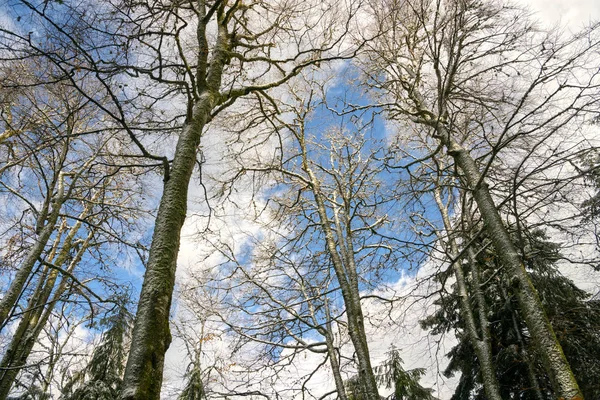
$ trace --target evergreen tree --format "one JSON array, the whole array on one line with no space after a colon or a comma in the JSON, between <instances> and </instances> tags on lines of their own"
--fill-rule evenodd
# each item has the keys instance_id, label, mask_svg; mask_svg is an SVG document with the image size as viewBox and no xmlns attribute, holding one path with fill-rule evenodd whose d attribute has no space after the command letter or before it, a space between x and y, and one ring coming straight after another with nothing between
<instances>
[{"instance_id":1,"label":"evergreen tree","mask_svg":"<svg viewBox=\"0 0 600 400\"><path fill-rule=\"evenodd\" d=\"M43 391L40 387L36 385L32 385L28 387L21 385L16 385L16 388L19 392L19 394L9 396L6 400L51 400L51 396L47 393Z\"/></svg>"},{"instance_id":2,"label":"evergreen tree","mask_svg":"<svg viewBox=\"0 0 600 400\"><path fill-rule=\"evenodd\" d=\"M425 372L424 368L418 368L407 371L403 369L401 360L398 350L393 348L388 354L388 358L383 364L376 368L376 374L378 383L385 385L386 388L394 388L394 393L387 398L390 400L437 400L433 395L432 389L422 387L419 383L420 379Z\"/></svg>"},{"instance_id":3,"label":"evergreen tree","mask_svg":"<svg viewBox=\"0 0 600 400\"><path fill-rule=\"evenodd\" d=\"M186 384L183 390L179 396L177 400L205 400L206 396L205 389L202 377L202 371L196 363L193 363L190 368L186 375Z\"/></svg>"},{"instance_id":4,"label":"evergreen tree","mask_svg":"<svg viewBox=\"0 0 600 400\"><path fill-rule=\"evenodd\" d=\"M556 263L561 256L557 244L549 242L542 231L536 230L523 237L528 271L537 290L548 317L585 397L591 399L600 398L600 387L596 381L600 373L600 301L589 299L590 295L577 287L574 283L559 272ZM495 253L490 248L477 254L476 261L484 276L484 293L488 307L493 356L503 399L536 400L555 399L549 379L543 368L524 323L512 288ZM476 355L463 332L464 324L457 312L457 297L453 296L437 303L440 307L436 313L422 322L423 326L431 328L438 333L454 330L458 331L459 343L447 354L451 361L445 371L445 376L451 376L458 372L462 376L451 400L486 399L479 377L480 370ZM467 262L465 269L470 268Z\"/></svg>"},{"instance_id":5,"label":"evergreen tree","mask_svg":"<svg viewBox=\"0 0 600 400\"><path fill-rule=\"evenodd\" d=\"M74 374L63 390L60 400L82 400L86 399L107 400L117 400L119 395L123 380L122 380L127 354L127 344L132 320L132 316L126 306L126 302L120 299L111 313L100 322L108 329L103 333L101 341L94 351L90 360L86 367Z\"/></svg>"},{"instance_id":6,"label":"evergreen tree","mask_svg":"<svg viewBox=\"0 0 600 400\"><path fill-rule=\"evenodd\" d=\"M586 220L591 220L600 217L600 150L596 150L589 154L582 160L585 171L579 170L580 172L584 174L586 181L590 183L594 190L594 192L591 197L583 202L583 214Z\"/></svg>"},{"instance_id":7,"label":"evergreen tree","mask_svg":"<svg viewBox=\"0 0 600 400\"><path fill-rule=\"evenodd\" d=\"M425 372L424 368L418 368L406 371L402 366L402 360L397 349L393 348L387 353L388 357L382 364L374 368L377 383L384 386L388 389L393 388L394 392L387 397L379 396L383 400L438 400L433 395L432 389L422 387L419 382L420 379ZM364 400L365 398L363 386L358 375L355 375L345 381L346 393L349 400Z\"/></svg>"},{"instance_id":8,"label":"evergreen tree","mask_svg":"<svg viewBox=\"0 0 600 400\"><path fill-rule=\"evenodd\" d=\"M590 197L581 203L582 210L582 223L592 225L587 230L594 233L596 244L596 251L600 250L600 149L594 149L583 157L581 163L583 168L576 167L579 174L583 175L586 184L591 187L590 193ZM600 265L596 265L596 270L600 270Z\"/></svg>"}]
</instances>

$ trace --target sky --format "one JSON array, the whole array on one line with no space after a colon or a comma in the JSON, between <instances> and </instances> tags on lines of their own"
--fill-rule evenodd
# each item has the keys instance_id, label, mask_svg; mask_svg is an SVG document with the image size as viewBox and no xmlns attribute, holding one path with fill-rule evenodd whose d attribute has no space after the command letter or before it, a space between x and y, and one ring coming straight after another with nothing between
<instances>
[{"instance_id":1,"label":"sky","mask_svg":"<svg viewBox=\"0 0 600 400\"><path fill-rule=\"evenodd\" d=\"M528 5L542 23L546 24L551 26L555 24L563 24L575 30L591 21L600 19L600 2L593 0L521 0L520 3Z\"/></svg>"}]
</instances>

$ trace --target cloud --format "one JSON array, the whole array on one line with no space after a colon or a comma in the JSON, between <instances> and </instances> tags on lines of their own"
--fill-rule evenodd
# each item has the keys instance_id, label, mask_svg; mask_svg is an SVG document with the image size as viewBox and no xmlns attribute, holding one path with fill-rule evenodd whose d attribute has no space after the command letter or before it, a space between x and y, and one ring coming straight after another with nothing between
<instances>
[{"instance_id":1,"label":"cloud","mask_svg":"<svg viewBox=\"0 0 600 400\"><path fill-rule=\"evenodd\" d=\"M543 26L550 27L557 25L565 26L569 29L575 31L592 22L600 20L600 3L595 0L573 0L569 1L561 0L520 0L519 2L524 5L529 7L534 12L534 16L538 18Z\"/></svg>"}]
</instances>

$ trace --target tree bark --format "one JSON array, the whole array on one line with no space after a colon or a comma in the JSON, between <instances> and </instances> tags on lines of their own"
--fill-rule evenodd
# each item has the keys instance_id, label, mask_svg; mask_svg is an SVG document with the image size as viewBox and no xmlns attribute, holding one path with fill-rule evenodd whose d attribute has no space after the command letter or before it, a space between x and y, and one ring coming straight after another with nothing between
<instances>
[{"instance_id":1,"label":"tree bark","mask_svg":"<svg viewBox=\"0 0 600 400\"><path fill-rule=\"evenodd\" d=\"M132 342L123 380L122 400L158 400L160 396L164 364L164 356L171 342L169 318L172 295L174 290L176 266L180 243L180 233L186 217L189 182L196 162L197 151L204 127L210 118L211 112L220 102L220 95L219 91L224 67L228 61L229 36L221 15L218 27L219 31L205 84L202 84L199 97L192 108L192 115L184 126L178 140L169 178L165 183L156 221L146 270L138 304L132 335Z\"/></svg>"},{"instance_id":2,"label":"tree bark","mask_svg":"<svg viewBox=\"0 0 600 400\"><path fill-rule=\"evenodd\" d=\"M484 223L484 227L491 240L500 260L509 272L511 284L515 286L518 301L525 321L537 351L540 355L543 364L550 377L555 394L564 400L583 400L583 395L577 383L551 325L548 320L536 290L531 281L519 254L511 239L492 198L487 184L481 175L474 160L466 149L453 140L449 131L440 123L436 123L435 127L442 143L447 149L448 154L453 158L455 163L461 170L472 193Z\"/></svg>"},{"instance_id":3,"label":"tree bark","mask_svg":"<svg viewBox=\"0 0 600 400\"><path fill-rule=\"evenodd\" d=\"M337 392L338 400L347 400L344 384L340 371L340 365L334 342L334 337L333 333L331 316L327 299L325 299L325 314L326 312L325 335L326 345L332 371Z\"/></svg>"},{"instance_id":4,"label":"tree bark","mask_svg":"<svg viewBox=\"0 0 600 400\"><path fill-rule=\"evenodd\" d=\"M183 129L178 141L169 180L165 184L163 195L161 199L150 250L146 271L138 305L132 337L132 343L125 373L122 399L126 400L159 399L163 373L164 355L170 344L169 313L174 286L177 257L179 250L181 230L186 217L188 190L189 184L196 160L197 148L200 142L202 131L216 102L216 94L206 91L195 106L193 119Z\"/></svg>"},{"instance_id":5,"label":"tree bark","mask_svg":"<svg viewBox=\"0 0 600 400\"><path fill-rule=\"evenodd\" d=\"M480 368L480 374L484 388L486 394L490 400L502 400L500 393L500 388L496 377L496 373L493 361L491 345L487 327L488 323L484 309L485 303L481 296L475 296L479 306L479 321L481 334L478 333L476 321L471 304L466 278L462 267L461 260L457 258L459 254L458 247L455 240L452 236L453 230L447 210L442 201L439 187L434 188L434 199L438 207L441 214L444 227L448 235L448 245L452 259L452 266L456 281L458 291L460 312L465 322L467 335L477 357Z\"/></svg>"}]
</instances>

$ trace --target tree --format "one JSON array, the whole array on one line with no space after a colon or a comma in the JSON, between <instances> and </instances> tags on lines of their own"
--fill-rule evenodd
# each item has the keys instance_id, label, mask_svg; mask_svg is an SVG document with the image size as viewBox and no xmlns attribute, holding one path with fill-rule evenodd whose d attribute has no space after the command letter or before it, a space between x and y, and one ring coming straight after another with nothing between
<instances>
[{"instance_id":1,"label":"tree","mask_svg":"<svg viewBox=\"0 0 600 400\"><path fill-rule=\"evenodd\" d=\"M233 364L233 360L213 349L212 344L220 339L224 332L216 316L220 310L219 300L209 287L209 283L212 279L210 272L199 268L188 272L178 291L178 309L177 318L174 324L176 337L182 341L185 346L188 364L185 370L183 388L178 388L177 400L208 400L214 382L218 381L223 371Z\"/></svg>"},{"instance_id":2,"label":"tree","mask_svg":"<svg viewBox=\"0 0 600 400\"><path fill-rule=\"evenodd\" d=\"M66 372L72 370L72 366L81 362L81 358L89 348L82 344L79 340L79 334L89 319L89 315L82 316L81 309L76 302L60 304L60 311L55 313L45 325L41 337L32 350L26 366L21 365L9 397L31 396L36 399L38 395L42 399L54 398L56 393L60 391Z\"/></svg>"},{"instance_id":3,"label":"tree","mask_svg":"<svg viewBox=\"0 0 600 400\"><path fill-rule=\"evenodd\" d=\"M468 275L464 270L464 251L459 251L459 244L461 238L466 242L468 237L460 237L460 233L453 226L449 214L448 205L444 204L442 192L443 186L439 180L435 184L433 196L441 215L444 228L447 234L445 239L441 233L436 234L448 257L451 268L454 272L458 297L458 302L457 306L465 323L465 332L471 347L477 356L477 360L480 366L480 375L488 399L501 399L500 388L496 375L492 354L491 335L489 331L489 320L487 306L480 289L481 281L481 271L473 267ZM472 248L467 247L466 252L471 259L474 253ZM449 193L449 204L452 204L452 197ZM470 289L468 281L472 282Z\"/></svg>"},{"instance_id":4,"label":"tree","mask_svg":"<svg viewBox=\"0 0 600 400\"><path fill-rule=\"evenodd\" d=\"M391 235L393 223L387 214L397 206L393 192L385 181L384 144L372 134L369 115L354 118L338 127L327 126L324 122L327 114L324 89L307 76L307 82L291 87L292 100L278 106L284 114L272 118L273 127L278 131L285 146L277 149L275 157L263 159L257 158L250 163L240 164L240 170L233 180L226 182L225 193L247 176L254 178L255 186L265 181L273 193L260 215L261 229L248 248L248 253L237 254L230 247L222 246L222 254L233 267L229 276L240 275L245 289L242 295L232 296L238 300L245 315L255 315L258 320L247 329L259 342L276 345L291 352L298 349L325 353L333 372L338 396L344 396L343 381L332 326L343 327L350 340L362 389L366 399L379 399L377 383L371 362L361 292L382 281L384 272L394 268L406 242ZM243 286L237 281L232 281L233 288ZM318 118L319 124L313 125L313 118Z\"/></svg>"},{"instance_id":5,"label":"tree","mask_svg":"<svg viewBox=\"0 0 600 400\"><path fill-rule=\"evenodd\" d=\"M38 260L55 231L61 210L65 202L69 198L78 178L80 178L82 173L89 165L82 165L79 170L75 169L71 171L66 169L67 157L69 150L68 140L61 143L59 138L59 142L54 144L58 151L58 162L54 163L54 174L48 179L42 175L42 180L46 178L46 191L41 209L37 209L33 204L31 208L36 217L35 239L26 256L23 260L0 303L0 327L4 328L12 310L17 304L23 290ZM5 178L2 182L2 186L7 192L15 194L23 199L18 190L13 189L10 185L10 180ZM74 134L73 119L67 116L71 123L66 123L66 136ZM49 140L53 142L54 138L47 138L42 131L42 141ZM25 151L25 156L16 157L17 159L30 156L32 153ZM32 161L41 164L35 154ZM72 178L73 185L69 185L68 177ZM11 163L7 163L3 170L9 167ZM57 117L53 116L44 116L48 119ZM39 165L41 171L46 166ZM24 199L26 203L31 204L28 200ZM44 127L51 129L52 125ZM50 153L55 152L50 148ZM60 122L69 122L64 120Z\"/></svg>"},{"instance_id":6,"label":"tree","mask_svg":"<svg viewBox=\"0 0 600 400\"><path fill-rule=\"evenodd\" d=\"M585 346L564 341L562 330L576 329L546 306L545 285L564 288L574 300L563 303L580 307L585 295L560 279L538 279L529 264L528 241L536 227L575 236L574 212L553 214L563 203L585 211L584 223L594 222L595 192L584 202L583 195L564 196L586 178L594 184L597 160L578 170L581 157L593 153L575 138L599 114L598 27L593 26L565 40L536 28L517 7L478 0L338 1L257 0L170 0L155 2L13 0L0 30L0 183L0 257L5 292L0 302L0 330L13 332L0 363L0 399L7 396L14 381L23 397L50 393L63 350L58 345L60 334L72 335L71 318L79 324L94 316L111 284L104 267L123 264L122 245L137 251L146 270L122 383L120 370L104 378L91 366L64 395L119 397L124 400L160 398L165 354L171 342L170 316L183 228L189 212L202 208L198 238L216 246L217 252L201 262L218 265L218 279L198 283L217 287L219 317L238 338L232 352L254 351L263 358L251 365L267 376L257 386L285 377L283 370L303 356L318 358L318 365L296 378L303 395L315 395L305 387L328 363L336 385L337 397L347 398L343 377L356 372L354 397L379 400L378 371L371 359L365 296L393 306L399 298L370 293L427 256L448 268L438 274L439 304L461 335L461 368L469 370L460 389L481 397L480 383L489 399L501 399L499 380L509 377L497 348L511 342L518 351L501 353L524 361L518 371L534 385L537 400L546 395L579 400L591 390L573 377L594 375L595 369L580 367L568 356ZM335 127L327 125L324 88L333 84L325 79L325 62L351 58L360 50L362 56L339 76L357 66L373 102L347 95ZM189 345L190 366L183 397L266 395L253 389L224 391L209 378L221 371L203 357L206 334L199 334L200 346ZM398 396L429 397L416 383L420 371L403 371L397 353L381 369ZM240 243L216 218L223 203L254 214L253 229ZM147 264L136 207L147 198L156 199L157 215ZM164 187L162 191L142 192L125 177L137 176ZM391 140L379 132L379 114L401 133ZM209 291L196 290L202 310L213 309ZM220 188L208 187L207 171L225 182ZM233 166L218 156L233 152ZM442 216L430 218L435 202ZM368 18L352 25L356 13ZM94 366L107 354L93 355ZM303 76L320 83L299 83ZM495 315L504 323L497 333ZM244 192L242 205L235 192Z\"/></svg>"},{"instance_id":7,"label":"tree","mask_svg":"<svg viewBox=\"0 0 600 400\"><path fill-rule=\"evenodd\" d=\"M345 393L344 395L350 400L364 400L366 397L365 390L361 383L360 379L357 375L351 377L344 381ZM381 395L379 399L384 399Z\"/></svg>"},{"instance_id":8,"label":"tree","mask_svg":"<svg viewBox=\"0 0 600 400\"><path fill-rule=\"evenodd\" d=\"M588 198L583 201L581 205L583 209L583 222L590 222L594 223L593 228L596 241L596 245L600 250L600 234L595 224L598 220L600 216L600 155L597 149L595 149L584 155L582 158L583 169L578 167L577 170L579 173L583 174L587 182L592 188L592 193Z\"/></svg>"},{"instance_id":9,"label":"tree","mask_svg":"<svg viewBox=\"0 0 600 400\"><path fill-rule=\"evenodd\" d=\"M380 92L390 117L421 125L425 128L430 140L436 143L452 158L476 203L486 231L504 266L510 271L509 278L518 289L516 293L525 321L552 382L556 395L570 400L583 397L571 370L517 249L513 243L486 181L490 166L498 157L500 151L522 136L533 137L542 131L555 133L587 112L594 112L593 91L598 78L597 71L587 70L586 59L598 45L592 29L564 43L553 42L550 37L539 37L515 8L483 2L440 1L434 4L423 2L409 2L402 6L393 1L372 11L383 34L367 55L373 60L372 69L366 70L367 84ZM580 73L585 77L583 86L567 77ZM535 96L545 90L551 90L548 96ZM488 158L477 159L478 152L483 152Z\"/></svg>"},{"instance_id":10,"label":"tree","mask_svg":"<svg viewBox=\"0 0 600 400\"><path fill-rule=\"evenodd\" d=\"M398 400L407 400L411 399L420 400L437 400L433 395L433 390L422 387L419 383L419 379L424 374L424 369L420 368L407 371L402 367L402 360L397 349L393 349L387 353L388 358L380 365L375 368L376 378L379 384L383 385L388 389L394 388L394 392L387 397L380 396L381 399ZM362 400L366 398L364 389L359 378L356 374L344 382L348 400Z\"/></svg>"},{"instance_id":11,"label":"tree","mask_svg":"<svg viewBox=\"0 0 600 400\"><path fill-rule=\"evenodd\" d=\"M41 390L48 389L51 375L43 371L44 367L51 371L55 358L50 345L46 357L29 357L33 353L43 353L41 343L50 340L45 334L47 325L67 317L63 315L65 303L86 302L90 308L80 307L78 317L85 319L93 317L97 303L105 301L95 292L104 289L111 290L111 277L106 278L115 259L105 253L126 248L118 257L125 260L128 246L139 250L143 247L128 242L137 224L135 220L143 215L139 199L133 197L137 192L132 178L122 171L135 173L135 169L115 166L118 158L112 152L115 146L113 133L104 131L101 114L68 82L45 82L31 71L23 76L11 76L10 66L29 67L34 71L44 66L49 77L56 71L51 64L23 61L9 64L2 72L9 75L2 80L2 90L17 88L3 105L2 126L17 133L5 136L0 153L4 162L0 171L0 195L12 208L5 210L3 239L9 244L2 250L2 261L16 271L3 300L3 309L7 312L2 328L12 323L14 329L0 362L0 398L5 399L18 376L29 375L21 369L38 369L43 383Z\"/></svg>"},{"instance_id":12,"label":"tree","mask_svg":"<svg viewBox=\"0 0 600 400\"><path fill-rule=\"evenodd\" d=\"M559 246L548 241L542 231L531 231L525 237L528 257L527 264L532 280L538 289L549 319L559 339L585 397L594 399L598 394L598 388L593 378L598 368L597 356L600 343L596 327L599 309L597 300L589 300L589 294L576 287L570 280L561 275L554 264L560 259ZM475 262L488 279L484 291L485 300L490 314L493 356L503 399L554 399L549 377L545 371L529 335L523 324L523 318L514 294L514 288L510 287L503 278L504 271L499 267L499 260L493 249L487 248L479 253ZM486 398L480 386L479 368L475 354L464 338L459 337L459 344L452 349L448 355L452 359L445 372L448 376L460 371L461 377L453 399ZM464 322L454 316L453 300L440 303L440 310L425 323L435 329L462 329Z\"/></svg>"},{"instance_id":13,"label":"tree","mask_svg":"<svg viewBox=\"0 0 600 400\"><path fill-rule=\"evenodd\" d=\"M204 400L207 398L205 392L203 380L202 376L202 372L199 365L193 364L187 373L187 381L183 390L179 396L177 400Z\"/></svg>"},{"instance_id":14,"label":"tree","mask_svg":"<svg viewBox=\"0 0 600 400\"><path fill-rule=\"evenodd\" d=\"M115 400L119 398L123 381L123 375L127 353L132 317L127 308L127 297L123 296L114 300L114 307L100 322L100 326L105 326L106 330L102 333L100 342L96 347L87 365L81 370L75 373L63 390L60 400L82 400L86 399Z\"/></svg>"},{"instance_id":15,"label":"tree","mask_svg":"<svg viewBox=\"0 0 600 400\"><path fill-rule=\"evenodd\" d=\"M37 386L27 387L25 392L17 396L12 396L7 399L9 400L49 400L50 398L48 394L43 391Z\"/></svg>"},{"instance_id":16,"label":"tree","mask_svg":"<svg viewBox=\"0 0 600 400\"><path fill-rule=\"evenodd\" d=\"M270 234L255 238L250 263L241 261L246 257L242 254L227 253L226 271L233 270L227 283L221 283L217 277L211 285L227 293L221 301L229 307L218 314L224 323L237 338L232 346L232 353L243 353L245 347L253 349L258 363L265 370L274 374L274 379L278 379L277 372L312 353L323 359L315 368L295 378L303 382L300 390L310 396L309 382L322 373L328 362L340 400L345 398L341 365L344 358L340 350L346 341L342 338L345 334L344 310L335 299L338 289L333 275L326 266L328 262L322 251L304 248L301 252L291 250L303 240L298 232L291 233L284 239L272 230ZM273 222L269 229L279 230L282 221ZM294 386L286 389L292 392L300 389ZM220 251L224 252L224 245L219 245ZM279 392L282 397L292 396ZM311 248L313 243L307 243Z\"/></svg>"},{"instance_id":17,"label":"tree","mask_svg":"<svg viewBox=\"0 0 600 400\"><path fill-rule=\"evenodd\" d=\"M394 388L394 393L387 398L390 400L407 400L411 399L420 400L436 400L432 393L432 389L423 388L418 382L425 371L421 368L405 371L402 366L402 360L397 349L393 349L388 352L388 359L381 365L376 368L376 372L378 381L386 386L386 388Z\"/></svg>"}]
</instances>

